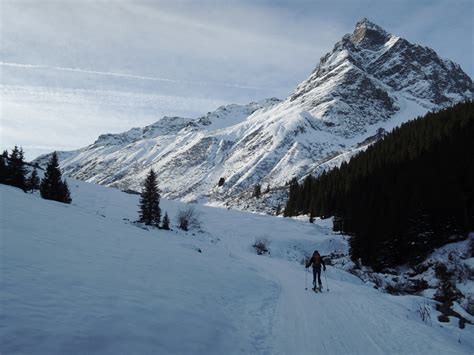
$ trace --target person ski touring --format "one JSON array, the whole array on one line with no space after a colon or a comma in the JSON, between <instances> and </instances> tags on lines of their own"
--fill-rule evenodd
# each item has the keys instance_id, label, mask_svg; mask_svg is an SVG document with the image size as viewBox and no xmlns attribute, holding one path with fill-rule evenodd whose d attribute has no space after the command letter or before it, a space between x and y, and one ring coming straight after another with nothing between
<instances>
[{"instance_id":1,"label":"person ski touring","mask_svg":"<svg viewBox=\"0 0 474 355\"><path fill-rule=\"evenodd\" d=\"M306 269L307 268L311 266L313 267L313 290L315 291L319 290L320 292L322 291L321 272L321 267L322 265L324 271L326 271L326 266L321 256L318 251L319 250L315 250L311 258L307 261L306 265Z\"/></svg>"}]
</instances>

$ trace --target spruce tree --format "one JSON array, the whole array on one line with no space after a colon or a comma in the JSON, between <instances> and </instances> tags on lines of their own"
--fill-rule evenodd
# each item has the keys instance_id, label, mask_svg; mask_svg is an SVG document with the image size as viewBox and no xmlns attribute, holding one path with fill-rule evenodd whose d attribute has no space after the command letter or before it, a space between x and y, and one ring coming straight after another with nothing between
<instances>
[{"instance_id":1,"label":"spruce tree","mask_svg":"<svg viewBox=\"0 0 474 355\"><path fill-rule=\"evenodd\" d=\"M288 217L297 215L297 213L302 211L297 211L297 202L299 201L300 197L300 187L296 178L293 178L289 183L290 186L289 191L289 196L283 213L284 217Z\"/></svg>"},{"instance_id":2,"label":"spruce tree","mask_svg":"<svg viewBox=\"0 0 474 355\"><path fill-rule=\"evenodd\" d=\"M9 169L8 162L8 152L5 150L1 156L0 154L0 183L5 184L7 181L7 176L9 175L8 170Z\"/></svg>"},{"instance_id":3,"label":"spruce tree","mask_svg":"<svg viewBox=\"0 0 474 355\"><path fill-rule=\"evenodd\" d=\"M253 197L258 198L256 199L260 198L261 194L261 186L262 185L258 184L254 186Z\"/></svg>"},{"instance_id":4,"label":"spruce tree","mask_svg":"<svg viewBox=\"0 0 474 355\"><path fill-rule=\"evenodd\" d=\"M70 195L70 191L67 183L65 179L64 178L60 186L59 191L60 195L62 199L63 200L59 202L63 202L69 204L72 202L72 199Z\"/></svg>"},{"instance_id":5,"label":"spruce tree","mask_svg":"<svg viewBox=\"0 0 474 355\"><path fill-rule=\"evenodd\" d=\"M25 177L26 173L23 150L15 146L10 155L8 159L8 166L6 179L6 183L13 186L20 188L26 191L26 181Z\"/></svg>"},{"instance_id":6,"label":"spruce tree","mask_svg":"<svg viewBox=\"0 0 474 355\"><path fill-rule=\"evenodd\" d=\"M69 204L72 200L70 194L68 186L65 180L63 182L61 172L59 166L58 157L56 152L54 152L51 157L47 165L45 173L40 185L40 190L41 196L45 199L53 200Z\"/></svg>"},{"instance_id":7,"label":"spruce tree","mask_svg":"<svg viewBox=\"0 0 474 355\"><path fill-rule=\"evenodd\" d=\"M27 181L27 190L31 191L38 190L40 185L40 181L37 172L36 167L34 167L33 171L32 171L30 176Z\"/></svg>"},{"instance_id":8,"label":"spruce tree","mask_svg":"<svg viewBox=\"0 0 474 355\"><path fill-rule=\"evenodd\" d=\"M167 213L165 213L162 223L162 229L169 230L170 230L170 221Z\"/></svg>"},{"instance_id":9,"label":"spruce tree","mask_svg":"<svg viewBox=\"0 0 474 355\"><path fill-rule=\"evenodd\" d=\"M156 176L155 172L151 169L145 180L140 197L140 202L139 221L147 225L151 225L159 227L159 225L161 218L161 210L159 206L160 197L159 190L157 185Z\"/></svg>"}]
</instances>

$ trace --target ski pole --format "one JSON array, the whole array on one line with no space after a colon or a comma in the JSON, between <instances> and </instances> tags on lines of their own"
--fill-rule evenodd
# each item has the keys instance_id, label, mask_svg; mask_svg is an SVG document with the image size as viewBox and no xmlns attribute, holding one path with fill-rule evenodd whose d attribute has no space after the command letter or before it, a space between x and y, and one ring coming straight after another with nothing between
<instances>
[{"instance_id":1,"label":"ski pole","mask_svg":"<svg viewBox=\"0 0 474 355\"><path fill-rule=\"evenodd\" d=\"M328 292L329 290L326 274L326 270L324 268L324 273L327 289Z\"/></svg>"},{"instance_id":2,"label":"ski pole","mask_svg":"<svg viewBox=\"0 0 474 355\"><path fill-rule=\"evenodd\" d=\"M305 284L305 290L309 289L307 287L307 280L308 270L306 267L305 273L306 277Z\"/></svg>"}]
</instances>

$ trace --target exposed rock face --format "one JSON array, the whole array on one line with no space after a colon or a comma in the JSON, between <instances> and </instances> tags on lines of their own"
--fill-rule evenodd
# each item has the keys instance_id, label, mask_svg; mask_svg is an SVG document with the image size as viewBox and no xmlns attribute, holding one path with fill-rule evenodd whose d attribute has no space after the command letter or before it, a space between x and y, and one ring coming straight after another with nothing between
<instances>
[{"instance_id":1,"label":"exposed rock face","mask_svg":"<svg viewBox=\"0 0 474 355\"><path fill-rule=\"evenodd\" d=\"M432 49L414 44L388 33L365 18L357 23L353 34L346 35L335 46L332 52L326 54L308 79L299 85L290 99L305 106L309 110L324 107L323 117L327 117L333 126L340 127L336 132L346 137L354 136L364 130L365 125L386 120L399 110L397 94L408 97L427 109L440 108L472 97L473 86L472 81L457 64L439 57ZM328 90L331 81L338 82Z\"/></svg>"},{"instance_id":2,"label":"exposed rock face","mask_svg":"<svg viewBox=\"0 0 474 355\"><path fill-rule=\"evenodd\" d=\"M164 197L188 200L203 200L218 204L232 204L245 207L254 200L250 198L253 186L258 183L265 187L269 184L272 189L281 187L293 177L299 178L311 173L318 173L345 160L392 128L429 110L437 109L468 99L472 99L473 89L472 81L457 64L439 57L433 50L407 41L389 33L365 18L356 24L354 32L346 35L324 56L309 78L300 84L286 100L269 99L246 105L228 105L197 119L166 117L147 127L134 129L121 134L103 135L93 144L83 149L60 154L62 168L69 175L80 179L125 189L138 189L148 170L152 167L156 170ZM260 200L272 205L274 201L264 195ZM226 183L217 186L222 177Z\"/></svg>"}]
</instances>

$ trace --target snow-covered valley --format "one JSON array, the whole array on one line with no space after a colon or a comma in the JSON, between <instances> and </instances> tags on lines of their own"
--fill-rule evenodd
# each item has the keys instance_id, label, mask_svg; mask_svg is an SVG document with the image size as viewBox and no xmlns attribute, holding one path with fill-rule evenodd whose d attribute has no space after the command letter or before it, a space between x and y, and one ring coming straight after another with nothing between
<instances>
[{"instance_id":1,"label":"snow-covered valley","mask_svg":"<svg viewBox=\"0 0 474 355\"><path fill-rule=\"evenodd\" d=\"M474 354L474 144L473 21L474 1L277 1L148 1L6 1L0 0L0 257L0 355L138 354L203 355L239 354L290 355Z\"/></svg>"},{"instance_id":2,"label":"snow-covered valley","mask_svg":"<svg viewBox=\"0 0 474 355\"><path fill-rule=\"evenodd\" d=\"M141 228L132 222L137 219L138 196L124 193L118 190L70 179L73 204L67 205L45 200L12 187L0 185L1 209L0 235L2 324L0 328L1 352L7 354L192 354L252 353L266 354L470 354L474 348L474 326L469 324L459 330L456 317L445 323L438 322L436 310L430 306L431 322L423 322L418 312L420 304L433 301L420 296L395 296L383 293L341 268L327 266L327 284L323 278L325 292L318 294L305 290L306 277L309 285L311 277L300 261L316 248L324 255L347 253L347 241L344 236L333 234L329 219L311 224L307 221L200 206L196 207L200 214L201 230L186 233L174 227L174 218L184 203L162 200L161 206L171 217L173 231ZM251 246L257 237L265 235L270 240L270 255L258 256ZM474 318L465 313L471 322Z\"/></svg>"}]
</instances>

